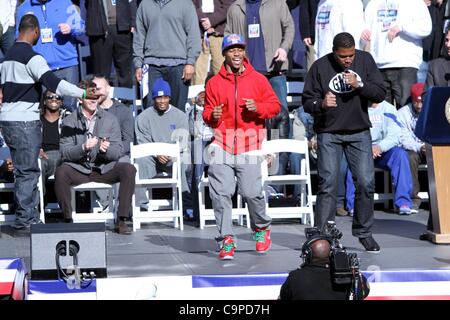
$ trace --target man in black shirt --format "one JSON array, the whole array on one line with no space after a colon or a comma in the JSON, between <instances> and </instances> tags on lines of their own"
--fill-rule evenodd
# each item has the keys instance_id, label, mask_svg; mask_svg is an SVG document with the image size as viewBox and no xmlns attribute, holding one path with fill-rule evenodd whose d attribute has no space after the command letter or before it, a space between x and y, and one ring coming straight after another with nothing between
<instances>
[{"instance_id":1,"label":"man in black shirt","mask_svg":"<svg viewBox=\"0 0 450 320\"><path fill-rule=\"evenodd\" d=\"M334 221L336 210L336 197L338 181L339 166L344 152L355 181L356 190L355 205L352 229L352 234L357 237L367 252L376 253L380 251L380 247L373 238L371 230L373 222L374 164L372 154L372 142L370 132L371 125L368 114L369 101L378 103L384 100L386 94L382 77L372 57L369 53L355 49L355 42L352 35L346 32L337 34L333 41L333 52L321 58L314 62L307 74L302 99L305 111L314 117L314 130L317 134L318 156L317 161L319 182L315 212L315 226L323 230L327 221Z\"/></svg>"}]
</instances>

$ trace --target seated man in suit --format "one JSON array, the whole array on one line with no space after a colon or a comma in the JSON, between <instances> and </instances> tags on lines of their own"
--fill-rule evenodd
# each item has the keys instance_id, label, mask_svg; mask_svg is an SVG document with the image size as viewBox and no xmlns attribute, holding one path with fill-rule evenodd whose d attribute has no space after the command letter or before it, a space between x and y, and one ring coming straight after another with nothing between
<instances>
[{"instance_id":1,"label":"seated man in suit","mask_svg":"<svg viewBox=\"0 0 450 320\"><path fill-rule=\"evenodd\" d=\"M57 168L55 175L55 192L61 209L67 222L72 222L71 192L70 187L85 183L94 182L112 184L120 182L118 199L119 201L116 227L118 234L130 234L131 232L126 222L130 217L131 202L135 187L135 180L136 168L129 163L117 162L123 153L120 125L116 117L98 106L98 100L80 99L81 106L64 120L60 138L60 148L62 156L63 164ZM79 84L81 88L95 87L95 83L83 81Z\"/></svg>"}]
</instances>

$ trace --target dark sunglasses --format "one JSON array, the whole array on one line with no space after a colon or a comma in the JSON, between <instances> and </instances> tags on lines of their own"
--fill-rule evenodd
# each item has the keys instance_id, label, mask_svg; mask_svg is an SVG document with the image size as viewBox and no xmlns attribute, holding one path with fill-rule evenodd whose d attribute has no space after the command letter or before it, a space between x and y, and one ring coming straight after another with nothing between
<instances>
[{"instance_id":1,"label":"dark sunglasses","mask_svg":"<svg viewBox=\"0 0 450 320\"><path fill-rule=\"evenodd\" d=\"M63 97L58 95L49 95L45 97L46 100L50 100L54 99L59 101L63 100Z\"/></svg>"}]
</instances>

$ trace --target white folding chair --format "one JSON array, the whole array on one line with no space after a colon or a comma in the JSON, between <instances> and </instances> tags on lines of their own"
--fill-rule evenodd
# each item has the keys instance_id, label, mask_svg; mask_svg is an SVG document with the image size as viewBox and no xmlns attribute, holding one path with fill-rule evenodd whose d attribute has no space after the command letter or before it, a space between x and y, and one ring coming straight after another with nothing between
<instances>
[{"instance_id":1,"label":"white folding chair","mask_svg":"<svg viewBox=\"0 0 450 320\"><path fill-rule=\"evenodd\" d=\"M215 217L213 208L206 208L206 188L209 187L209 182L208 178L205 174L205 171L203 173L198 186L198 197L199 211L200 229L203 229L206 225L206 221L215 221ZM244 218L245 216L246 227L250 229L250 221L248 209L244 206L241 195L237 193L237 206L232 209L232 220L238 220L239 225L244 226ZM216 224L208 224L208 226L213 226Z\"/></svg>"},{"instance_id":2,"label":"white folding chair","mask_svg":"<svg viewBox=\"0 0 450 320\"><path fill-rule=\"evenodd\" d=\"M294 185L296 184L305 186L306 194L302 195L298 206L284 207L270 207L268 199L266 199L266 208L267 214L273 218L301 218L303 223L309 220L309 225L314 226L314 220L311 183L310 177L309 156L307 140L281 139L263 141L261 150L262 154L278 154L282 152L297 153L302 155L300 167L300 174L274 175L269 175L268 164L266 158L262 163L262 178L264 190L270 185ZM265 195L267 198L267 191Z\"/></svg>"},{"instance_id":3,"label":"white folding chair","mask_svg":"<svg viewBox=\"0 0 450 320\"><path fill-rule=\"evenodd\" d=\"M11 209L12 204L8 203L2 203L4 202L0 203L0 223L3 224L8 224L12 223L15 219L15 215L10 213L12 213L10 209ZM0 193L13 193L14 191L14 182L0 182ZM0 150L0 159L6 159L11 157L10 155L10 151L8 147L1 147Z\"/></svg>"},{"instance_id":4,"label":"white folding chair","mask_svg":"<svg viewBox=\"0 0 450 320\"><path fill-rule=\"evenodd\" d=\"M182 190L181 187L181 150L178 142L174 143L161 143L155 142L136 145L131 144L130 149L130 153L131 163L135 165L137 171L136 176L136 188L142 188L149 189L150 196L153 189L172 189L172 194L171 199L161 201L150 199L149 202L148 211L141 211L139 204L136 204L136 191L133 195L132 205L133 207L133 231L138 230L142 222L158 222L173 221L174 227L183 230ZM135 160L139 158L162 155L171 157L172 161L171 172L170 176L161 178L157 177L148 179L139 177L139 167ZM170 210L154 210L163 208Z\"/></svg>"},{"instance_id":5,"label":"white folding chair","mask_svg":"<svg viewBox=\"0 0 450 320\"><path fill-rule=\"evenodd\" d=\"M110 184L93 182L86 183L71 187L71 195L72 217L74 223L95 222L104 222L113 226L115 218L114 214L113 195L113 188L114 184ZM96 190L109 190L109 203L107 211L93 211L92 201L91 204L91 212L77 212L76 207L76 192L87 191L93 191Z\"/></svg>"},{"instance_id":6,"label":"white folding chair","mask_svg":"<svg viewBox=\"0 0 450 320\"><path fill-rule=\"evenodd\" d=\"M15 215L11 211L11 204L7 203L0 203L0 224L12 224L15 220ZM45 216L43 198L42 177L40 174L38 182L38 186L37 184L40 200L40 204L39 208L40 212L40 220L45 224ZM0 182L0 193L13 193L15 189L15 185L14 182ZM9 147L5 146L6 147L0 147L0 159L4 159L11 158ZM41 168L41 164L40 159L38 161L39 165L39 169Z\"/></svg>"}]
</instances>

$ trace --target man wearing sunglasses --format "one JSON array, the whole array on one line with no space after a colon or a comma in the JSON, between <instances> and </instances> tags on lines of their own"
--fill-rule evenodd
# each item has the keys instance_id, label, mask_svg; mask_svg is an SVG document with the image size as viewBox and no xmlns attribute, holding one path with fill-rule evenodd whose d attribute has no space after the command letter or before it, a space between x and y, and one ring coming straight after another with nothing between
<instances>
[{"instance_id":1,"label":"man wearing sunglasses","mask_svg":"<svg viewBox=\"0 0 450 320\"><path fill-rule=\"evenodd\" d=\"M43 180L43 192L46 193L46 183L49 177L55 174L55 170L62 162L59 147L59 142L62 123L63 119L71 112L63 107L63 96L55 94L49 90L45 90L44 97L41 108L42 114L41 113L42 133L42 146L40 150L39 157L41 160L41 172Z\"/></svg>"}]
</instances>

